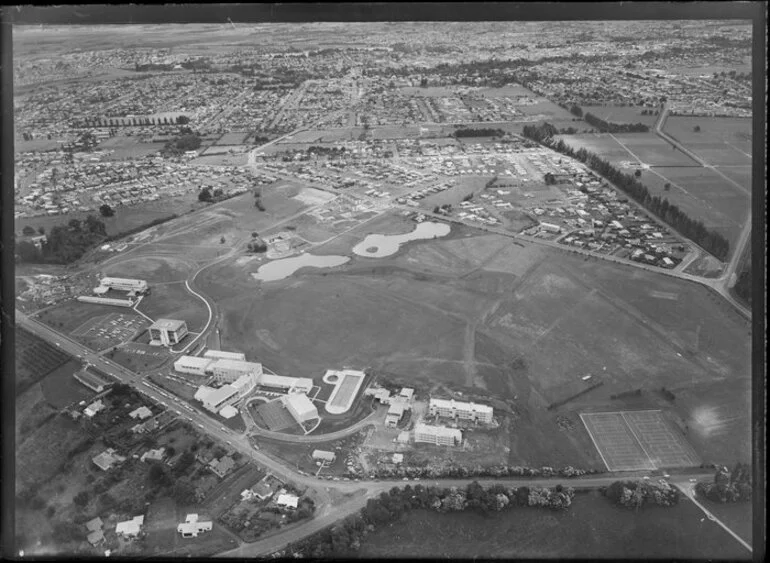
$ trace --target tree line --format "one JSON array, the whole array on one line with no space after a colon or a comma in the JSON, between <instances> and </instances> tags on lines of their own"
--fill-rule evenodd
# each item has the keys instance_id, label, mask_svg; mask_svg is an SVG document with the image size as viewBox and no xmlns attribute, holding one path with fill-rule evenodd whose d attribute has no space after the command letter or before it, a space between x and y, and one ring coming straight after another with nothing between
<instances>
[{"instance_id":1,"label":"tree line","mask_svg":"<svg viewBox=\"0 0 770 563\"><path fill-rule=\"evenodd\" d=\"M717 467L713 483L698 483L696 486L696 492L713 502L726 503L741 502L750 501L752 497L752 478L750 466L747 464L738 463L731 473L725 466Z\"/></svg>"},{"instance_id":2,"label":"tree line","mask_svg":"<svg viewBox=\"0 0 770 563\"><path fill-rule=\"evenodd\" d=\"M381 493L379 497L368 500L364 508L330 528L325 529L297 543L289 545L283 554L299 557L323 557L353 554L360 549L362 540L378 527L395 522L411 510L430 510L443 513L470 510L485 514L504 511L513 507L539 507L562 511L570 507L575 494L574 489L557 484L554 488L534 487L508 487L498 484L485 488L475 481L462 488L442 488L418 484L414 486L394 487L388 492Z\"/></svg>"},{"instance_id":3,"label":"tree line","mask_svg":"<svg viewBox=\"0 0 770 563\"><path fill-rule=\"evenodd\" d=\"M626 123L621 124L609 122L596 116L589 112L588 112L582 117L585 121L603 133L642 133L649 132L649 126L642 123L638 123L634 124Z\"/></svg>"},{"instance_id":4,"label":"tree line","mask_svg":"<svg viewBox=\"0 0 770 563\"><path fill-rule=\"evenodd\" d=\"M42 243L40 248L28 241L20 241L16 246L16 251L20 261L25 262L39 262L61 264L68 264L78 259L89 250L106 239L106 228L103 222L93 215L88 215L85 220L71 219L66 226L54 226L46 236L46 241Z\"/></svg>"},{"instance_id":5,"label":"tree line","mask_svg":"<svg viewBox=\"0 0 770 563\"><path fill-rule=\"evenodd\" d=\"M524 126L522 133L525 137L582 162L627 194L663 221L722 261L726 260L729 253L729 242L721 234L706 228L702 221L694 220L666 199L659 196L652 196L646 186L630 174L625 174L597 155L582 148L575 150L567 145L563 140L554 141L554 137L559 131L552 125L545 122L539 126L533 125Z\"/></svg>"},{"instance_id":6,"label":"tree line","mask_svg":"<svg viewBox=\"0 0 770 563\"><path fill-rule=\"evenodd\" d=\"M455 131L453 135L457 138L478 137L494 137L496 136L501 137L505 135L504 131L500 129L488 128L460 128Z\"/></svg>"},{"instance_id":7,"label":"tree line","mask_svg":"<svg viewBox=\"0 0 770 563\"><path fill-rule=\"evenodd\" d=\"M604 495L616 504L629 508L634 508L638 509L648 505L653 505L669 507L678 504L680 495L677 489L668 485L663 485L646 481L616 481L607 487L604 491Z\"/></svg>"}]
</instances>

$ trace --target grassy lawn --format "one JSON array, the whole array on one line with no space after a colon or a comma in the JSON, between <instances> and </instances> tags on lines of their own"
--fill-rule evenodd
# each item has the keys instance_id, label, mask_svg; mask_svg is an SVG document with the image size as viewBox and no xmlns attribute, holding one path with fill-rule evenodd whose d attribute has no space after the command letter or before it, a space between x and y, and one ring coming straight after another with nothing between
<instances>
[{"instance_id":1,"label":"grassy lawn","mask_svg":"<svg viewBox=\"0 0 770 563\"><path fill-rule=\"evenodd\" d=\"M180 283L155 286L152 290L152 294L142 300L138 309L153 319L165 318L185 320L189 331L198 332L203 329L208 319L208 310L204 302L189 292L184 284Z\"/></svg>"}]
</instances>

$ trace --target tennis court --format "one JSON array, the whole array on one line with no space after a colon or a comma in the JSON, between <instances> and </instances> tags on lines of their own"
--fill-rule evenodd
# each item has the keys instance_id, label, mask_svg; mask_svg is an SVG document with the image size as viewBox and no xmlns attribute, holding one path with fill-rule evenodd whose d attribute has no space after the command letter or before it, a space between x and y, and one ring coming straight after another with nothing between
<instances>
[{"instance_id":1,"label":"tennis court","mask_svg":"<svg viewBox=\"0 0 770 563\"><path fill-rule=\"evenodd\" d=\"M701 462L692 448L679 433L672 429L659 410L637 411L594 413L581 413L580 416L608 470L613 471L647 470L663 468L696 466Z\"/></svg>"},{"instance_id":2,"label":"tennis court","mask_svg":"<svg viewBox=\"0 0 770 563\"><path fill-rule=\"evenodd\" d=\"M255 409L256 413L261 420L256 422L262 422L262 425L271 431L279 431L290 427L296 424L295 420L283 404L279 398L261 405Z\"/></svg>"}]
</instances>

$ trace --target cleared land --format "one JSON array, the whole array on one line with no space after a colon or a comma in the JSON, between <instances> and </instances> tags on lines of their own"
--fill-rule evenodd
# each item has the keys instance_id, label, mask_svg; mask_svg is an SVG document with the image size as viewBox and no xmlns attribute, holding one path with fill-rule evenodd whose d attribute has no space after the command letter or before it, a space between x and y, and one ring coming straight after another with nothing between
<instances>
[{"instance_id":1,"label":"cleared land","mask_svg":"<svg viewBox=\"0 0 770 563\"><path fill-rule=\"evenodd\" d=\"M208 310L204 302L188 291L184 283L179 283L160 285L152 288L152 294L142 300L138 308L140 310L154 320L161 318L177 319L186 321L188 330L195 332L202 330L208 319Z\"/></svg>"}]
</instances>

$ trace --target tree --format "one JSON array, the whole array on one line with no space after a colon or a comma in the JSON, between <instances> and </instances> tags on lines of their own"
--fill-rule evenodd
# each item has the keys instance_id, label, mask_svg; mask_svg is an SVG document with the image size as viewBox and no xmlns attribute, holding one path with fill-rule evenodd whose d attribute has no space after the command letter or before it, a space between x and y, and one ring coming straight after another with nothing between
<instances>
[{"instance_id":1,"label":"tree","mask_svg":"<svg viewBox=\"0 0 770 563\"><path fill-rule=\"evenodd\" d=\"M73 497L73 501L77 506L83 507L87 505L89 501L90 497L89 493L86 491L82 491Z\"/></svg>"},{"instance_id":2,"label":"tree","mask_svg":"<svg viewBox=\"0 0 770 563\"><path fill-rule=\"evenodd\" d=\"M634 176L637 177L641 177L642 173L641 174L641 170L637 169L634 173Z\"/></svg>"},{"instance_id":3,"label":"tree","mask_svg":"<svg viewBox=\"0 0 770 563\"><path fill-rule=\"evenodd\" d=\"M669 191L671 187L671 184L667 182L667 183L664 184L664 189L665 191Z\"/></svg>"},{"instance_id":4,"label":"tree","mask_svg":"<svg viewBox=\"0 0 770 563\"><path fill-rule=\"evenodd\" d=\"M220 244L225 244L226 240L224 236L223 235L220 239Z\"/></svg>"},{"instance_id":5,"label":"tree","mask_svg":"<svg viewBox=\"0 0 770 563\"><path fill-rule=\"evenodd\" d=\"M81 231L81 221L78 219L74 218L69 221L68 225L71 230L77 232Z\"/></svg>"},{"instance_id":6,"label":"tree","mask_svg":"<svg viewBox=\"0 0 770 563\"><path fill-rule=\"evenodd\" d=\"M176 122L177 124L184 125L189 124L190 120L187 116L183 115L181 115L177 117Z\"/></svg>"},{"instance_id":7,"label":"tree","mask_svg":"<svg viewBox=\"0 0 770 563\"><path fill-rule=\"evenodd\" d=\"M698 125L697 124L694 128L694 132L700 132L701 130L700 126Z\"/></svg>"},{"instance_id":8,"label":"tree","mask_svg":"<svg viewBox=\"0 0 770 563\"><path fill-rule=\"evenodd\" d=\"M27 236L31 236L35 235L35 229L31 226L27 225L22 229L22 233Z\"/></svg>"},{"instance_id":9,"label":"tree","mask_svg":"<svg viewBox=\"0 0 770 563\"><path fill-rule=\"evenodd\" d=\"M200 192L198 196L198 200L202 202L211 202L212 200L212 194L210 188L206 187L200 191Z\"/></svg>"},{"instance_id":10,"label":"tree","mask_svg":"<svg viewBox=\"0 0 770 563\"><path fill-rule=\"evenodd\" d=\"M102 204L99 209L100 213L103 217L112 217L115 213L112 207L107 204Z\"/></svg>"}]
</instances>

